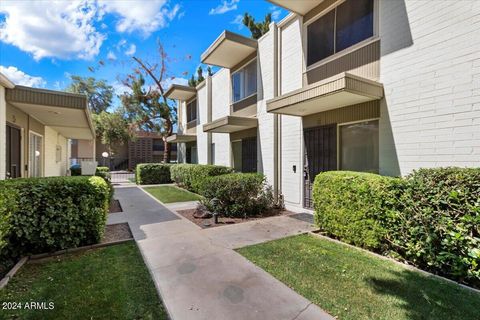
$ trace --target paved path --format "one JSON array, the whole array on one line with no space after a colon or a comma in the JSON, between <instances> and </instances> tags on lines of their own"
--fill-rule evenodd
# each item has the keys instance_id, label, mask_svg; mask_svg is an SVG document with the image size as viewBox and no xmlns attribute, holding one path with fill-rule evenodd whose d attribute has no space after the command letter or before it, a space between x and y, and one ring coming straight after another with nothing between
<instances>
[{"instance_id":1,"label":"paved path","mask_svg":"<svg viewBox=\"0 0 480 320\"><path fill-rule=\"evenodd\" d=\"M202 230L196 225L174 213L137 187L116 188L116 198L120 200L123 210L122 219L128 222L138 246L153 277L156 286L171 317L176 320L191 319L240 319L276 319L333 319L318 307L231 249L233 248L274 239L309 230L310 224L301 220L288 217L276 217L235 225Z\"/></svg>"}]
</instances>

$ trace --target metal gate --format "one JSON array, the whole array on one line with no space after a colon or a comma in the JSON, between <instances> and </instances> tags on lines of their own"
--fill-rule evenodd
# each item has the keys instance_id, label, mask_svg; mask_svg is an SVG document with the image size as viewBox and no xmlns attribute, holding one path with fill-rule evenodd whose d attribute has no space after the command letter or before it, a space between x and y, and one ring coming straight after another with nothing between
<instances>
[{"instance_id":1,"label":"metal gate","mask_svg":"<svg viewBox=\"0 0 480 320\"><path fill-rule=\"evenodd\" d=\"M321 172L335 170L337 170L337 128L336 124L310 128L304 130L304 141L305 145L304 162L304 199L303 204L305 208L313 209L313 202L312 189L315 176Z\"/></svg>"},{"instance_id":2,"label":"metal gate","mask_svg":"<svg viewBox=\"0 0 480 320\"><path fill-rule=\"evenodd\" d=\"M242 140L242 172L246 173L249 172L257 172L257 140L256 136L251 138L247 138Z\"/></svg>"}]
</instances>

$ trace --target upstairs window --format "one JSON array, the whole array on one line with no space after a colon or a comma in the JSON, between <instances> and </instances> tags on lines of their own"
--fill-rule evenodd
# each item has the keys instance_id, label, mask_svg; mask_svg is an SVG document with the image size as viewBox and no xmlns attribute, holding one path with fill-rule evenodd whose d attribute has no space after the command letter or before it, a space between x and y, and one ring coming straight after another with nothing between
<instances>
[{"instance_id":1,"label":"upstairs window","mask_svg":"<svg viewBox=\"0 0 480 320\"><path fill-rule=\"evenodd\" d=\"M195 99L193 100L187 104L186 108L187 116L187 123L194 121L197 119L197 100Z\"/></svg>"},{"instance_id":2,"label":"upstairs window","mask_svg":"<svg viewBox=\"0 0 480 320\"><path fill-rule=\"evenodd\" d=\"M374 7L373 0L347 0L312 23L307 27L307 65L309 66L334 54L350 47L360 42L373 36L374 32L373 9Z\"/></svg>"},{"instance_id":3,"label":"upstairs window","mask_svg":"<svg viewBox=\"0 0 480 320\"><path fill-rule=\"evenodd\" d=\"M232 74L232 102L234 103L250 96L257 92L257 68L256 59L241 69Z\"/></svg>"}]
</instances>

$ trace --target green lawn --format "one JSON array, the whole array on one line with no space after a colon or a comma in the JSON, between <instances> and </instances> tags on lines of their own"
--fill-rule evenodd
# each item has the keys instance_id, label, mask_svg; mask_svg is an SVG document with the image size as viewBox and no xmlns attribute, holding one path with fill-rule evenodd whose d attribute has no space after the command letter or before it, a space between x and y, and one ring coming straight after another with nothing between
<instances>
[{"instance_id":1,"label":"green lawn","mask_svg":"<svg viewBox=\"0 0 480 320\"><path fill-rule=\"evenodd\" d=\"M201 196L183 189L173 186L157 186L155 187L147 187L143 189L148 192L163 203L167 203L180 202L200 200Z\"/></svg>"},{"instance_id":2,"label":"green lawn","mask_svg":"<svg viewBox=\"0 0 480 320\"><path fill-rule=\"evenodd\" d=\"M25 319L167 319L167 315L160 301L148 271L134 242L129 242L124 244L91 250L81 253L64 255L39 263L30 263L21 268L4 290L0 290L0 302L47 302L53 302L55 308L51 310L27 310L23 309L13 311L1 310L0 318Z\"/></svg>"},{"instance_id":3,"label":"green lawn","mask_svg":"<svg viewBox=\"0 0 480 320\"><path fill-rule=\"evenodd\" d=\"M237 250L244 256L332 315L337 316L341 319L466 319L479 319L480 311L480 295L450 282L431 277L349 247L310 235L300 235L244 248Z\"/></svg>"}]
</instances>

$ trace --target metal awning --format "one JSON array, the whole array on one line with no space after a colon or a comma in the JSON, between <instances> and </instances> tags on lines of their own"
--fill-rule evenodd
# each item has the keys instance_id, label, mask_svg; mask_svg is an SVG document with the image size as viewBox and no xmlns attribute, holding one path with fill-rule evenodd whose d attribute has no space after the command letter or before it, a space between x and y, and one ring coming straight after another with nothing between
<instances>
[{"instance_id":1,"label":"metal awning","mask_svg":"<svg viewBox=\"0 0 480 320\"><path fill-rule=\"evenodd\" d=\"M305 116L329 110L383 98L383 85L377 82L347 73L342 73L338 75L312 84L305 87L267 101L267 111L273 113L300 116Z\"/></svg>"},{"instance_id":2,"label":"metal awning","mask_svg":"<svg viewBox=\"0 0 480 320\"><path fill-rule=\"evenodd\" d=\"M304 15L310 11L318 5L324 1L325 0L266 0L269 1L269 2L301 15Z\"/></svg>"},{"instance_id":3,"label":"metal awning","mask_svg":"<svg viewBox=\"0 0 480 320\"><path fill-rule=\"evenodd\" d=\"M220 118L204 125L203 130L204 132L225 133L230 133L248 129L255 128L258 126L258 119L256 118L247 117L229 116L224 117Z\"/></svg>"},{"instance_id":4,"label":"metal awning","mask_svg":"<svg viewBox=\"0 0 480 320\"><path fill-rule=\"evenodd\" d=\"M172 84L170 88L165 92L165 97L172 99L183 101L186 101L190 99L195 96L197 92L196 88L191 87L182 85L174 84Z\"/></svg>"},{"instance_id":5,"label":"metal awning","mask_svg":"<svg viewBox=\"0 0 480 320\"><path fill-rule=\"evenodd\" d=\"M206 64L219 66L229 69L237 65L250 55L256 52L258 45L256 40L239 35L225 30L214 42L201 56L201 62Z\"/></svg>"},{"instance_id":6,"label":"metal awning","mask_svg":"<svg viewBox=\"0 0 480 320\"><path fill-rule=\"evenodd\" d=\"M168 143L181 143L192 142L196 141L196 135L175 134L174 134L172 135L167 137L166 139Z\"/></svg>"},{"instance_id":7,"label":"metal awning","mask_svg":"<svg viewBox=\"0 0 480 320\"><path fill-rule=\"evenodd\" d=\"M90 116L87 104L87 96L83 95L21 86L16 86L12 89L6 89L6 100L16 107L39 121L45 125L50 127L65 137L71 139L78 139L91 140L95 138L95 131Z\"/></svg>"}]
</instances>

